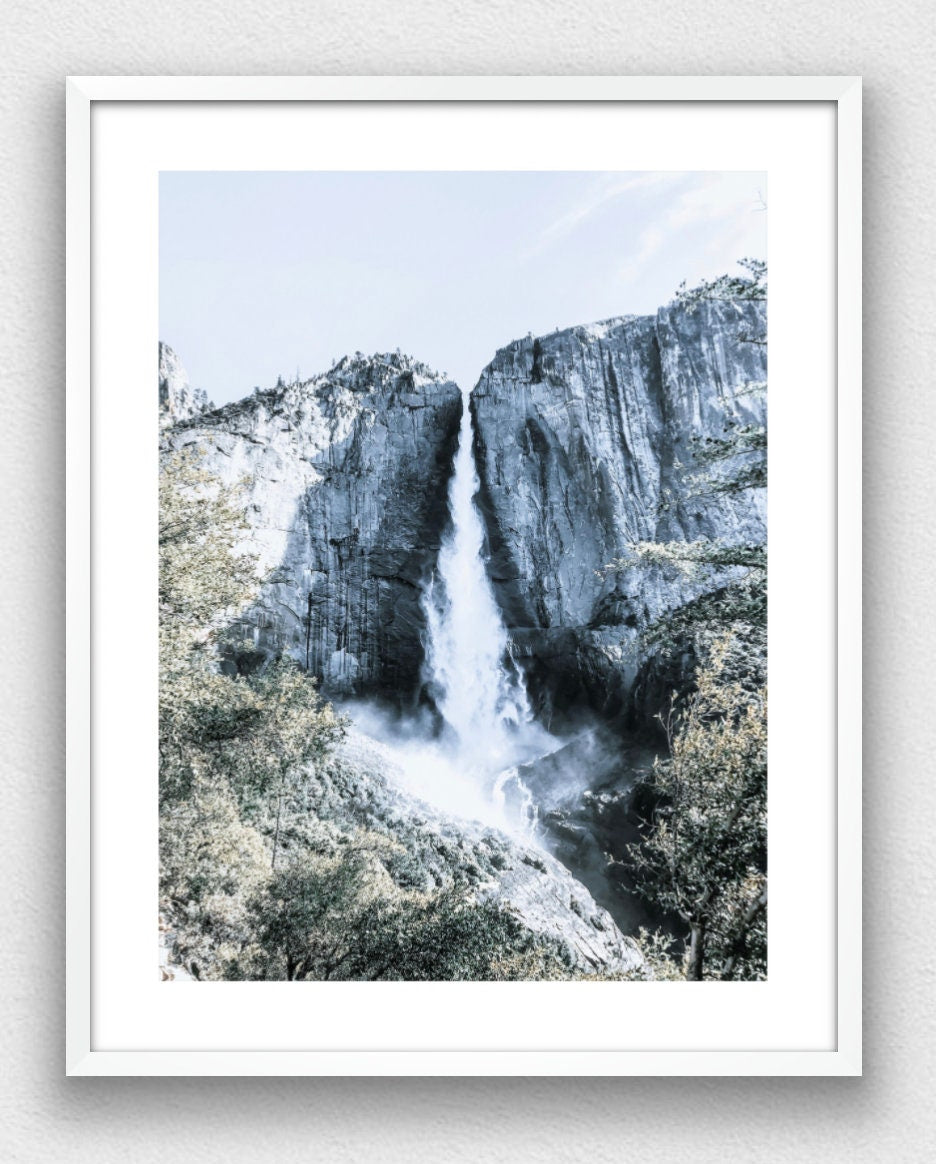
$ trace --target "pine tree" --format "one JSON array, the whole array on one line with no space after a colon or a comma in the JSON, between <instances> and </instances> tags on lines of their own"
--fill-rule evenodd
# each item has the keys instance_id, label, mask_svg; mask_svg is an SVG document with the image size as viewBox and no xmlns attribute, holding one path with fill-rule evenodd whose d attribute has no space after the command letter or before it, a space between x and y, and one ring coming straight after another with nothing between
<instances>
[{"instance_id":1,"label":"pine tree","mask_svg":"<svg viewBox=\"0 0 936 1164\"><path fill-rule=\"evenodd\" d=\"M748 690L731 677L731 641L728 635L714 644L705 663L696 674L696 690L682 700L675 700L665 720L670 755L655 762L651 782L658 801L650 827L640 844L629 848L644 894L668 912L677 914L689 928L687 978L760 978L766 975L767 836L766 817L767 769L767 689Z\"/></svg>"},{"instance_id":2,"label":"pine tree","mask_svg":"<svg viewBox=\"0 0 936 1164\"><path fill-rule=\"evenodd\" d=\"M674 697L663 720L669 755L657 760L646 783L654 807L640 843L629 850L645 894L688 926L686 972L688 978L758 978L766 975L767 847L766 822L767 772L767 696L765 683L767 635L767 545L763 542L733 544L712 540L633 543L609 568L619 570L639 565L675 570L694 581L700 596L655 618L642 628L641 643L645 655L682 653L689 645L698 661L692 688ZM680 499L713 506L767 487L767 427L726 421L723 437L694 438L690 443L693 461ZM767 264L754 260L741 260L744 276L725 275L687 291L683 283L677 297L691 312L707 300L766 300ZM738 395L766 392L766 383L747 384ZM739 342L766 343L765 334L738 336Z\"/></svg>"}]
</instances>

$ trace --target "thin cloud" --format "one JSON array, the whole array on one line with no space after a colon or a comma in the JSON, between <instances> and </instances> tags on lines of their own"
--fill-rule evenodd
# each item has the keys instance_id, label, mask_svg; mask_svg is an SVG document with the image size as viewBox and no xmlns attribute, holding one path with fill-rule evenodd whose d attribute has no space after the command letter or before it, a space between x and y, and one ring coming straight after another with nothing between
<instances>
[{"instance_id":1,"label":"thin cloud","mask_svg":"<svg viewBox=\"0 0 936 1164\"><path fill-rule=\"evenodd\" d=\"M669 208L660 214L654 223L644 229L638 238L638 250L621 266L620 275L624 283L635 283L667 240L671 242L678 235L691 235L700 224L705 224L712 233L705 251L710 254L722 248L727 237L744 237L743 214L764 208L759 190L752 189L749 195L734 188L730 175L706 175L681 192Z\"/></svg>"},{"instance_id":2,"label":"thin cloud","mask_svg":"<svg viewBox=\"0 0 936 1164\"><path fill-rule=\"evenodd\" d=\"M666 238L664 231L657 227L653 226L642 231L638 239L639 249L624 265L621 271L621 277L626 282L635 282L654 256L659 252Z\"/></svg>"},{"instance_id":3,"label":"thin cloud","mask_svg":"<svg viewBox=\"0 0 936 1164\"><path fill-rule=\"evenodd\" d=\"M593 215L609 203L629 192L646 188L660 183L671 175L652 173L642 173L635 175L606 177L565 212L541 231L537 239L526 253L526 257L531 257L541 252L572 233Z\"/></svg>"}]
</instances>

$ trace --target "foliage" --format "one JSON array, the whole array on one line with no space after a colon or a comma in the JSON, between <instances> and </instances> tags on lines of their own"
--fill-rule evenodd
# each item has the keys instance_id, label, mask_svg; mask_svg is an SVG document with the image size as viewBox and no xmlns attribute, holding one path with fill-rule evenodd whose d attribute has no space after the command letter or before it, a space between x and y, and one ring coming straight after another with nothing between
<instances>
[{"instance_id":1,"label":"foliage","mask_svg":"<svg viewBox=\"0 0 936 1164\"><path fill-rule=\"evenodd\" d=\"M699 590L698 596L647 623L641 632L640 645L645 654L673 655L717 633L729 630L752 652L763 654L766 650L767 604L767 551L765 545L756 543L728 544L715 540L690 542L634 543L629 549L629 555L610 562L609 569L622 570L635 566L656 567L677 573L693 582Z\"/></svg>"},{"instance_id":2,"label":"foliage","mask_svg":"<svg viewBox=\"0 0 936 1164\"><path fill-rule=\"evenodd\" d=\"M164 805L160 815L160 894L163 908L173 918L176 930L175 957L197 977L218 977L226 966L236 965L249 938L248 898L262 887L270 875L268 846L259 832L242 821L235 796L218 780L200 776L193 781L188 798Z\"/></svg>"},{"instance_id":3,"label":"foliage","mask_svg":"<svg viewBox=\"0 0 936 1164\"><path fill-rule=\"evenodd\" d=\"M752 423L742 424L730 419L726 421L723 437L693 437L690 443L691 454L700 471L688 477L685 499L736 495L750 489L767 488L767 426ZM750 385L746 387L745 394L766 391L766 384Z\"/></svg>"},{"instance_id":4,"label":"foliage","mask_svg":"<svg viewBox=\"0 0 936 1164\"><path fill-rule=\"evenodd\" d=\"M322 979L334 978L357 951L361 914L369 908L391 909L395 893L391 879L365 844L359 842L344 846L333 855L305 853L275 874L251 903L256 949L243 968L251 978L298 980L311 978Z\"/></svg>"},{"instance_id":5,"label":"foliage","mask_svg":"<svg viewBox=\"0 0 936 1164\"><path fill-rule=\"evenodd\" d=\"M159 710L161 891L183 933L186 957L210 976L213 967L231 962L245 939L246 902L275 864L276 847L262 827L275 805L276 837L289 776L303 766L323 759L343 732L343 722L318 697L314 683L289 659L280 659L254 675L233 677L221 674L213 648L230 618L257 594L256 557L242 548L248 529L238 490L224 486L201 466L197 452L164 454L160 482L160 706Z\"/></svg>"},{"instance_id":6,"label":"foliage","mask_svg":"<svg viewBox=\"0 0 936 1164\"><path fill-rule=\"evenodd\" d=\"M164 456L160 486L160 792L162 801L188 796L196 770L218 779L245 800L271 794L280 797L289 770L322 757L340 736L344 726L329 706L321 704L312 681L289 659L279 660L254 675L232 678L220 673L212 648L232 615L256 595L258 582L256 556L240 548L248 528L237 490L225 487L200 466L197 455L186 452Z\"/></svg>"},{"instance_id":7,"label":"foliage","mask_svg":"<svg viewBox=\"0 0 936 1164\"><path fill-rule=\"evenodd\" d=\"M569 970L560 945L535 936L507 911L493 903L475 901L463 891L447 890L433 894L405 893L394 886L375 851L357 841L333 858L298 862L279 872L253 905L257 923L258 947L251 976L258 978L388 980L479 980L557 977Z\"/></svg>"},{"instance_id":8,"label":"foliage","mask_svg":"<svg viewBox=\"0 0 936 1164\"><path fill-rule=\"evenodd\" d=\"M689 477L685 496L695 498L742 493L746 490L767 487L767 434L765 426L726 418L724 437L692 437L690 444L693 461L701 471ZM682 283L675 298L690 313L696 311L701 303L712 301L767 301L767 265L764 261L746 258L737 263L746 273L742 275L723 275L713 280L705 281L690 290ZM750 382L734 393L734 399L765 394L767 385L763 382ZM738 342L765 346L768 338L765 332L754 335L743 333L738 335Z\"/></svg>"},{"instance_id":9,"label":"foliage","mask_svg":"<svg viewBox=\"0 0 936 1164\"><path fill-rule=\"evenodd\" d=\"M700 570L714 570L735 567L761 570L766 568L766 547L762 544L726 544L717 540L701 540L693 542L634 543L634 558L642 563L672 566L686 576L696 576Z\"/></svg>"},{"instance_id":10,"label":"foliage","mask_svg":"<svg viewBox=\"0 0 936 1164\"><path fill-rule=\"evenodd\" d=\"M639 964L622 975L623 980L634 981L680 981L685 979L686 969L686 956L678 952L676 940L672 936L659 929L652 932L642 926L634 939L643 960Z\"/></svg>"},{"instance_id":11,"label":"foliage","mask_svg":"<svg viewBox=\"0 0 936 1164\"><path fill-rule=\"evenodd\" d=\"M197 453L164 454L160 485L160 899L174 934L173 954L199 979L508 979L569 976L562 944L530 933L518 918L496 905L476 900L467 882L428 892L408 867L403 845L352 820L368 790L331 755L346 725L318 695L314 682L288 658L274 659L247 675L222 674L216 648L233 617L257 596L256 557L244 548L249 532L238 489L226 487L202 468ZM344 815L334 812L334 796L347 805Z\"/></svg>"},{"instance_id":12,"label":"foliage","mask_svg":"<svg viewBox=\"0 0 936 1164\"><path fill-rule=\"evenodd\" d=\"M620 572L635 566L649 566L682 574L696 584L697 597L649 622L643 629L642 643L645 653L682 651L701 633L732 629L736 634L756 638L758 649L766 649L767 589L767 549L765 543L729 543L711 539L702 541L634 542L627 549L627 553L613 560L606 569ZM688 502L720 506L767 486L767 433L765 425L741 422L727 415L722 436L691 436L689 446L695 471L686 475L678 497L667 497L661 509L665 511ZM691 311L706 300L766 300L767 291L767 264L759 260L741 259L738 265L747 273L740 276L723 275L689 290L682 284L676 298ZM735 398L766 393L766 382L749 383L734 394ZM738 342L756 342L743 335Z\"/></svg>"},{"instance_id":13,"label":"foliage","mask_svg":"<svg viewBox=\"0 0 936 1164\"><path fill-rule=\"evenodd\" d=\"M209 640L226 624L227 616L256 596L259 583L256 555L242 548L250 529L241 502L241 488L224 486L201 465L199 451L189 449L178 452L163 452L160 461L159 518L159 599L161 659L167 665L183 662L186 651Z\"/></svg>"},{"instance_id":14,"label":"foliage","mask_svg":"<svg viewBox=\"0 0 936 1164\"><path fill-rule=\"evenodd\" d=\"M645 656L689 656L699 660L692 687L672 700L664 724L670 754L657 760L646 784L655 808L640 844L629 847L644 895L688 925L688 946L683 966L675 960L663 934L643 935L641 945L649 973L662 976L762 978L766 973L766 752L767 544L698 540L635 543L608 568L619 571L638 565L683 576L696 592L693 599L644 623L639 642ZM767 484L767 428L728 417L721 437L694 437L689 441L695 471L687 475L678 500L668 499L665 509L688 502L718 506L734 503ZM764 300L767 294L767 264L742 259L743 276L725 275L687 291L684 283L676 297L691 313L707 300ZM750 383L737 396L764 393L765 383ZM766 336L740 336L739 342L766 343Z\"/></svg>"},{"instance_id":15,"label":"foliage","mask_svg":"<svg viewBox=\"0 0 936 1164\"><path fill-rule=\"evenodd\" d=\"M767 265L765 261L749 258L738 259L738 264L746 273L742 275L723 275L713 280L704 281L695 287L688 289L684 280L677 290L676 299L691 311L696 309L700 302L715 300L754 300L763 301L767 299Z\"/></svg>"},{"instance_id":16,"label":"foliage","mask_svg":"<svg viewBox=\"0 0 936 1164\"><path fill-rule=\"evenodd\" d=\"M738 265L746 273L742 275L723 275L713 280L707 280L689 290L684 281L677 290L676 301L684 306L689 314L694 313L702 303L712 301L766 301L768 292L767 275L767 262L760 260L745 258L738 260ZM739 341L765 347L767 343L766 330L751 334L743 332L738 335ZM742 389L739 396L751 389ZM762 386L753 385L754 390Z\"/></svg>"},{"instance_id":17,"label":"foliage","mask_svg":"<svg viewBox=\"0 0 936 1164\"><path fill-rule=\"evenodd\" d=\"M690 926L689 978L764 977L766 972L766 826L767 752L766 688L750 691L729 677L731 640L725 637L714 644L706 663L697 674L695 691L680 703L675 702L665 720L670 756L656 761L649 781L659 803L642 843L629 849L645 894L667 911L676 913Z\"/></svg>"},{"instance_id":18,"label":"foliage","mask_svg":"<svg viewBox=\"0 0 936 1164\"><path fill-rule=\"evenodd\" d=\"M412 900L390 918L371 917L362 928L364 958L377 970L370 975L405 980L443 979L461 980L518 980L568 977L569 963L562 944L531 933L510 911L490 901L475 901L463 891L442 892L426 903Z\"/></svg>"}]
</instances>

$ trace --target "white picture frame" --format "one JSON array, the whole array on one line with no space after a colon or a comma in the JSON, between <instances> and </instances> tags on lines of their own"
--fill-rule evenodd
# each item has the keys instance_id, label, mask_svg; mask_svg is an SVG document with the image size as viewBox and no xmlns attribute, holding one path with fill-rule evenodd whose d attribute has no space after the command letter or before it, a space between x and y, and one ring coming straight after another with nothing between
<instances>
[{"instance_id":1,"label":"white picture frame","mask_svg":"<svg viewBox=\"0 0 936 1164\"><path fill-rule=\"evenodd\" d=\"M856 77L470 77L72 77L67 81L67 747L67 1075L855 1075L861 1073L861 503L861 84ZM156 392L144 400L157 337L152 328L155 292L142 268L155 262L153 175L161 168L213 168L208 149L228 148L241 163L214 168L304 168L299 146L293 166L283 165L291 116L340 111L344 141L366 110L394 111L405 143L407 118L433 111L435 168L500 168L495 141L489 163L458 166L459 134L445 134L447 111L469 109L552 118L583 125L627 111L654 110L664 128L679 110L744 119L764 140L746 142L752 168L773 169L771 149L791 157L801 145L770 120L781 107L826 118L815 156L827 170L831 215L803 260L818 307L803 325L819 344L811 384L818 417L799 452L794 428L772 423L771 489L803 514L806 541L834 542L816 588L829 587L830 603L800 616L809 669L801 683L822 683L815 724L798 746L815 761L817 805L799 830L793 827L795 794L780 790L776 830L771 802L771 862L788 875L791 903L808 891L827 904L802 918L805 950L788 949L770 983L180 984L154 1020L167 1032L162 1042L148 1037L123 1016L155 1014L155 974L145 975L147 942L154 943L156 899L148 895L145 867L155 854L152 774L155 758L121 712L106 663L129 633L121 612L102 603L102 579L119 560L156 593L148 559L137 561L134 537L118 538L121 517L155 531L154 495L136 484L156 462L133 438L156 429ZM784 295L793 309L794 283L776 275L771 262L771 380L796 392L797 368L785 359ZM327 988L330 1010L345 1014L344 1037L314 1046L298 1029L297 996L316 1005ZM796 607L797 571L786 569L771 526L771 610ZM809 200L779 163L771 192L771 231L796 199ZM536 1016L571 1008L584 1017L578 1035L570 1012L567 1037L534 1040ZM375 1016L402 1006L422 1017L410 1032L373 1038ZM803 1020L788 1037L757 1040L757 1024L777 1005ZM138 240L140 261L119 286L109 267L121 238ZM156 690L144 647L128 681L136 708ZM725 1016L723 1046L693 1020L700 1007ZM548 168L589 168L587 145L567 160L559 143ZM153 115L183 108L190 112L191 131L159 125ZM155 638L155 598L131 636ZM601 169L645 169L641 158L625 166L614 142ZM739 143L728 138L710 168L728 168ZM127 379L126 418L116 417L118 368ZM125 971L114 979L112 953L119 938L128 951ZM659 1013L655 1035L627 1036L650 1013ZM124 860L139 863L142 880L117 876ZM791 211L784 236L795 250L800 226ZM160 145L174 132L179 139L168 167ZM389 168L366 154L347 168ZM221 1020L236 1009L243 1026L232 1032ZM815 955L817 970L811 980L800 963ZM202 1012L212 1012L214 1027L198 1028ZM683 168L701 168L688 147ZM267 113L287 119L266 131ZM263 1028L258 988L271 1025Z\"/></svg>"}]
</instances>

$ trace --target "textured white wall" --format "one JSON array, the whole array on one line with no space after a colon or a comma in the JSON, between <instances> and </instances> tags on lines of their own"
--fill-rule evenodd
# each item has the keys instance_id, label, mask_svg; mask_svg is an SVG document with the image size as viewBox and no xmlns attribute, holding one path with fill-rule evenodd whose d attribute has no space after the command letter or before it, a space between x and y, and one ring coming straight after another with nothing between
<instances>
[{"instance_id":1,"label":"textured white wall","mask_svg":"<svg viewBox=\"0 0 936 1164\"><path fill-rule=\"evenodd\" d=\"M932 78L936 31L927 0L461 0L359 1L192 0L8 0L1 22L5 81L0 92L0 245L4 290L0 327L3 396L2 605L0 850L3 954L0 970L0 1158L21 1161L111 1162L309 1160L602 1162L692 1155L704 1161L914 1161L927 1157L934 1131L934 892L933 659L936 647L932 602L935 393L928 372L936 361L933 315L934 217ZM70 1080L62 1078L63 302L64 74L438 73L478 74L862 73L866 80L866 534L867 540L866 731L866 1077L862 1080L356 1080Z\"/></svg>"}]
</instances>

